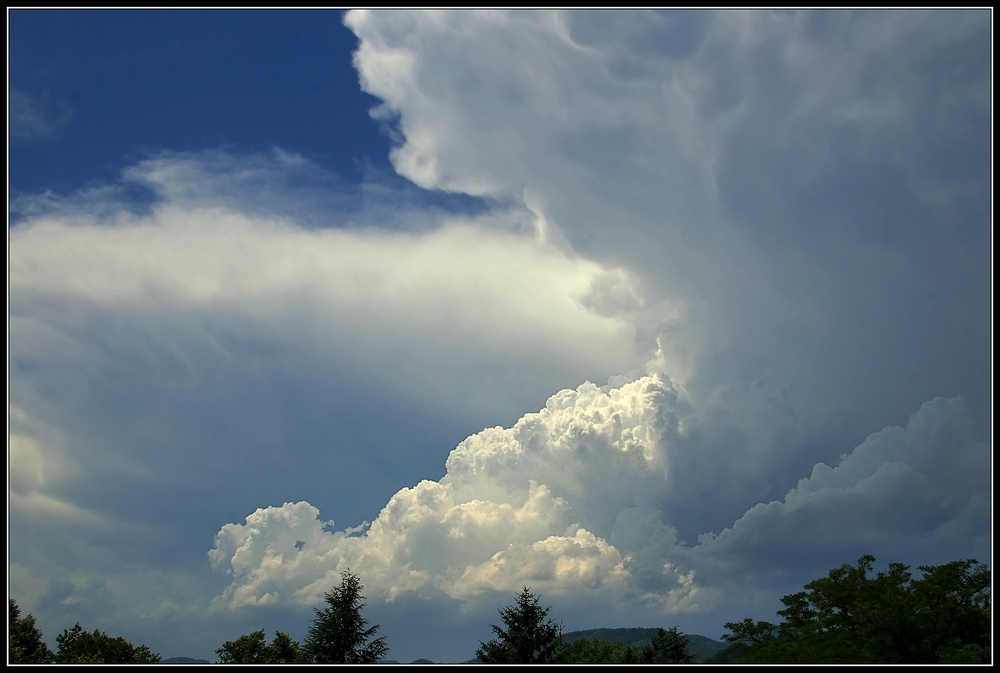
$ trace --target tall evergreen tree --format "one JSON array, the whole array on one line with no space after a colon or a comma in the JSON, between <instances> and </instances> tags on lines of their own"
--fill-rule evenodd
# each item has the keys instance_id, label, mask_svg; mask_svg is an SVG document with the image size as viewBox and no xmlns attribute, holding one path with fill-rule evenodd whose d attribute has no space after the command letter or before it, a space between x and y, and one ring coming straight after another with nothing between
<instances>
[{"instance_id":1,"label":"tall evergreen tree","mask_svg":"<svg viewBox=\"0 0 1000 673\"><path fill-rule=\"evenodd\" d=\"M481 641L476 653L482 663L551 663L555 657L562 633L562 626L551 619L546 620L550 607L539 607L539 596L531 593L526 585L515 599L515 604L499 610L505 628L491 623L491 628L498 637L486 643Z\"/></svg>"},{"instance_id":2,"label":"tall evergreen tree","mask_svg":"<svg viewBox=\"0 0 1000 673\"><path fill-rule=\"evenodd\" d=\"M322 610L315 608L316 616L308 632L304 647L308 660L317 663L376 663L382 660L388 652L384 637L373 638L374 634L380 629L380 625L367 626L368 621L360 614L365 605L360 578L348 569L341 574L342 580L340 585L324 595L328 606Z\"/></svg>"}]
</instances>

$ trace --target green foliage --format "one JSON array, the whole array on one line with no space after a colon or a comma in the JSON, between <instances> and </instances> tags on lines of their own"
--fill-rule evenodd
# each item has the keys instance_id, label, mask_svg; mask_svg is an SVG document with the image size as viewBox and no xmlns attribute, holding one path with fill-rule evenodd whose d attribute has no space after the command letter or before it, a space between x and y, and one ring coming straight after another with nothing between
<instances>
[{"instance_id":1,"label":"green foliage","mask_svg":"<svg viewBox=\"0 0 1000 673\"><path fill-rule=\"evenodd\" d=\"M113 638L96 629L91 633L83 630L78 622L72 629L68 629L56 637L57 651L54 659L55 663L134 664L147 664L158 663L161 658L159 654L154 653L146 646L134 646L122 637Z\"/></svg>"},{"instance_id":2,"label":"green foliage","mask_svg":"<svg viewBox=\"0 0 1000 673\"><path fill-rule=\"evenodd\" d=\"M655 637L643 649L640 656L642 663L693 663L693 657L689 652L689 646L687 638L679 632L676 626L666 630L659 628Z\"/></svg>"},{"instance_id":3,"label":"green foliage","mask_svg":"<svg viewBox=\"0 0 1000 673\"><path fill-rule=\"evenodd\" d=\"M316 615L310 628L303 648L308 661L318 663L378 663L388 652L384 637L372 638L381 626L367 627L368 621L360 614L365 605L362 593L363 586L358 576L347 570L341 574L342 580L340 585L324 595L328 607L322 610L315 608Z\"/></svg>"},{"instance_id":4,"label":"green foliage","mask_svg":"<svg viewBox=\"0 0 1000 673\"><path fill-rule=\"evenodd\" d=\"M51 663L53 659L53 654L47 645L42 639L42 633L35 625L35 618L30 614L20 618L20 609L14 599L9 599L9 663Z\"/></svg>"},{"instance_id":5,"label":"green foliage","mask_svg":"<svg viewBox=\"0 0 1000 673\"><path fill-rule=\"evenodd\" d=\"M300 644L285 633L276 631L274 638L269 646L271 654L271 661L267 663L298 663L303 662L304 658Z\"/></svg>"},{"instance_id":6,"label":"green foliage","mask_svg":"<svg viewBox=\"0 0 1000 673\"><path fill-rule=\"evenodd\" d=\"M695 634L684 634L688 644L690 653L695 663L703 663L714 655L726 648L726 644L716 640L703 636Z\"/></svg>"},{"instance_id":7,"label":"green foliage","mask_svg":"<svg viewBox=\"0 0 1000 673\"><path fill-rule=\"evenodd\" d=\"M639 649L621 642L616 642L594 638L590 640L586 639L579 639L568 642L564 641L557 647L552 663L570 663L589 664L608 663L625 664L640 663Z\"/></svg>"},{"instance_id":8,"label":"green foliage","mask_svg":"<svg viewBox=\"0 0 1000 673\"><path fill-rule=\"evenodd\" d=\"M569 642L581 639L606 641L641 647L648 643L657 633L657 628L599 628L578 631L564 632L562 636L564 642Z\"/></svg>"},{"instance_id":9,"label":"green foliage","mask_svg":"<svg viewBox=\"0 0 1000 673\"><path fill-rule=\"evenodd\" d=\"M264 629L246 635L241 636L234 641L228 641L220 648L216 650L220 663L235 664L266 664L299 663L305 661L299 643L291 639L287 634L277 631L271 645L266 644Z\"/></svg>"},{"instance_id":10,"label":"green foliage","mask_svg":"<svg viewBox=\"0 0 1000 673\"><path fill-rule=\"evenodd\" d=\"M543 608L539 606L539 596L531 593L526 585L515 599L515 605L505 607L499 610L505 628L494 624L490 626L498 637L486 643L481 642L476 654L483 663L549 663L554 660L562 631L562 626L551 619L546 620L550 607Z\"/></svg>"},{"instance_id":11,"label":"green foliage","mask_svg":"<svg viewBox=\"0 0 1000 673\"><path fill-rule=\"evenodd\" d=\"M748 648L748 644L741 642L736 642L718 651L709 657L705 659L704 663L744 663L745 659L742 655L744 650Z\"/></svg>"},{"instance_id":12,"label":"green foliage","mask_svg":"<svg viewBox=\"0 0 1000 673\"><path fill-rule=\"evenodd\" d=\"M781 598L785 608L776 613L785 620L777 625L748 619L724 625L731 632L723 636L726 641L749 644L739 656L749 661L783 663L985 663L989 661L990 631L990 572L988 567L973 560L957 561L940 566L921 566L922 578L914 581L907 565L892 562L886 570L871 576L875 557L863 556L855 567L847 564L830 571L829 575L806 584L803 591Z\"/></svg>"},{"instance_id":13,"label":"green foliage","mask_svg":"<svg viewBox=\"0 0 1000 673\"><path fill-rule=\"evenodd\" d=\"M565 632L562 635L563 646L578 640L597 640L633 646L636 650L637 655L659 632L659 628L604 628ZM692 657L695 663L706 661L727 647L725 644L707 637L693 634L683 634L688 646L688 652Z\"/></svg>"}]
</instances>

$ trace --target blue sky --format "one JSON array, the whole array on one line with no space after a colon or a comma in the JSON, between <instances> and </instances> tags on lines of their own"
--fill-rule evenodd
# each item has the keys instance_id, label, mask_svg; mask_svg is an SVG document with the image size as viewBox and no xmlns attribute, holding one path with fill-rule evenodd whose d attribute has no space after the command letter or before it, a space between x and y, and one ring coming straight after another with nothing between
<instances>
[{"instance_id":1,"label":"blue sky","mask_svg":"<svg viewBox=\"0 0 1000 673\"><path fill-rule=\"evenodd\" d=\"M718 638L725 620L772 617L781 595L863 553L916 566L969 557L991 562L991 19L989 12L610 12L56 11L9 10L9 594L36 617L48 640L75 622L145 643L163 655L211 658L222 642L263 627L303 638L312 610L345 567L359 573L393 659L465 660L521 585L536 589L567 629L661 625Z\"/></svg>"},{"instance_id":2,"label":"blue sky","mask_svg":"<svg viewBox=\"0 0 1000 673\"><path fill-rule=\"evenodd\" d=\"M10 87L28 96L39 120L36 127L26 122L24 134L36 142L19 142L11 148L11 186L19 190L76 190L92 182L115 180L124 162L154 151L200 151L225 147L237 152L265 151L275 146L302 154L351 181L362 180L367 166L391 170L388 160L389 141L367 113L378 100L360 91L350 58L358 39L343 26L337 11L272 12L186 11L21 11L10 13ZM31 128L45 128L53 142L41 143Z\"/></svg>"}]
</instances>

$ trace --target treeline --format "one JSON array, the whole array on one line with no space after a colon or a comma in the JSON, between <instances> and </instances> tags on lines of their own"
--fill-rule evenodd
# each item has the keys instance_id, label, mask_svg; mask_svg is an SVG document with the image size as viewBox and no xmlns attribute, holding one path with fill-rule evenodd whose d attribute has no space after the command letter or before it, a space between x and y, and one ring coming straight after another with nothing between
<instances>
[{"instance_id":1,"label":"treeline","mask_svg":"<svg viewBox=\"0 0 1000 673\"><path fill-rule=\"evenodd\" d=\"M108 664L150 664L160 662L161 657L145 646L135 646L121 637L113 638L96 629L91 633L83 630L79 623L56 636L57 650L54 654L44 641L32 615L21 617L19 607L14 599L9 599L9 663L42 663L75 664L101 663Z\"/></svg>"},{"instance_id":2,"label":"treeline","mask_svg":"<svg viewBox=\"0 0 1000 673\"><path fill-rule=\"evenodd\" d=\"M937 566L919 566L922 576L914 579L907 565L892 562L885 571L872 574L875 557L863 556L855 567L848 563L805 585L804 590L781 598L785 608L777 612L781 623L751 620L726 623L724 639L732 644L707 659L709 663L990 663L991 628L991 575L989 567L970 559ZM540 597L524 586L512 604L500 609L501 624L490 624L496 637L476 649L477 660L486 663L693 663L689 639L675 627L659 630L644 647L595 638L563 639L563 625L548 617L551 608L540 606ZM360 578L348 570L341 574L341 584L325 595L326 608L317 609L303 644L278 631L269 644L263 630L244 635L215 650L221 663L273 664L286 663L375 663L383 660L389 650L384 637L375 637L380 625L370 626L361 613L365 606ZM32 614L22 618L15 600L9 600L9 659L11 663L158 663L161 657L145 646L135 646L120 637L114 639L99 630L88 633L77 624L56 637L58 648L54 654L43 640Z\"/></svg>"},{"instance_id":3,"label":"treeline","mask_svg":"<svg viewBox=\"0 0 1000 673\"><path fill-rule=\"evenodd\" d=\"M325 594L326 608L317 609L305 642L301 644L279 631L268 644L263 630L228 641L216 651L220 663L261 664L296 663L378 663L388 652L384 637L374 637L380 625L369 626L361 611L365 606L360 578L348 570L343 573L341 584ZM14 599L9 599L9 663L58 663L149 664L161 662L161 657L145 646L134 646L122 637L113 638L98 630L91 633L84 631L78 624L56 637L58 648L54 654L44 641L32 615L21 617L19 607Z\"/></svg>"},{"instance_id":4,"label":"treeline","mask_svg":"<svg viewBox=\"0 0 1000 673\"><path fill-rule=\"evenodd\" d=\"M907 564L890 563L887 570L871 575L875 559L871 555L860 558L856 567L846 564L805 585L804 590L781 598L785 608L776 613L784 620L777 624L749 619L724 624L729 632L722 637L733 644L708 661L736 663L878 663L907 664L990 663L991 629L991 573L989 567L970 559L934 566L920 566L922 578L914 579Z\"/></svg>"}]
</instances>

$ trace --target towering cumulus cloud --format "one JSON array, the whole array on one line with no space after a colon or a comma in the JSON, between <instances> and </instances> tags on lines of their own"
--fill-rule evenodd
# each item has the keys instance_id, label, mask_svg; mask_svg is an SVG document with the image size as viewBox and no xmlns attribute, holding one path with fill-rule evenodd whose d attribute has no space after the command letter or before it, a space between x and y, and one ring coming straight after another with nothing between
<instances>
[{"instance_id":1,"label":"towering cumulus cloud","mask_svg":"<svg viewBox=\"0 0 1000 673\"><path fill-rule=\"evenodd\" d=\"M928 558L987 551L988 442L983 440L989 401L987 324L988 172L973 169L986 159L975 137L958 130L959 119L988 133L988 88L973 55L989 40L980 14L865 13L357 12L345 19L361 40L355 59L364 88L384 101L373 113L398 134L393 166L417 185L514 202L532 214L535 239L582 257L626 268L632 280L618 289L609 275L586 304L596 314L645 316L633 324L636 353L649 355L644 367L602 389L588 383L553 395L542 412L525 415L509 429L489 429L466 439L449 455L445 477L399 491L366 530L331 533L304 502L265 509L220 531L211 559L234 578L223 599L235 605L265 601L312 601L344 566L362 571L380 596L443 594L467 602L483 591L529 584L545 591L656 606L669 612L710 610L723 595L747 597L779 576L784 582L867 552ZM644 308L657 302L685 309L651 316ZM304 543L281 531L290 516ZM946 57L955 67L929 67Z\"/></svg>"},{"instance_id":2,"label":"towering cumulus cloud","mask_svg":"<svg viewBox=\"0 0 1000 673\"><path fill-rule=\"evenodd\" d=\"M829 551L891 553L978 540L978 546L988 545L989 446L975 440L963 401L939 399L926 403L905 426L876 432L833 467L820 463L780 500L754 506L720 535L706 534L692 547L679 542L667 498L676 480L670 463L696 429L688 408L667 379L651 375L605 392L591 383L553 395L542 411L524 416L512 428L490 428L466 439L448 456L446 476L398 491L368 528L333 532L314 506L301 502L259 509L242 523L223 526L209 555L214 568L232 576L232 583L219 599L234 607L288 601L313 605L346 567L365 576L370 590L390 601L404 593L469 600L488 590L514 591L525 583L550 595L571 595L609 604L633 601L675 612L713 608L721 593L755 576L759 580Z\"/></svg>"},{"instance_id":3,"label":"towering cumulus cloud","mask_svg":"<svg viewBox=\"0 0 1000 673\"><path fill-rule=\"evenodd\" d=\"M464 600L488 590L514 590L526 581L540 589L562 592L593 592L621 596L660 589L677 580L669 572L645 567L677 544L674 531L660 520L659 501L670 481L669 449L680 431L679 402L675 389L663 378L647 377L607 392L590 383L554 395L542 411L524 416L511 429L490 428L466 439L449 455L445 477L400 490L365 531L327 533L316 509L303 502L258 510L241 525L231 524L221 529L210 557L214 566L234 576L225 598L235 605L288 599L312 604L346 566L363 574L372 589L391 599L402 592L439 593ZM687 594L669 599L678 605L693 598Z\"/></svg>"}]
</instances>

